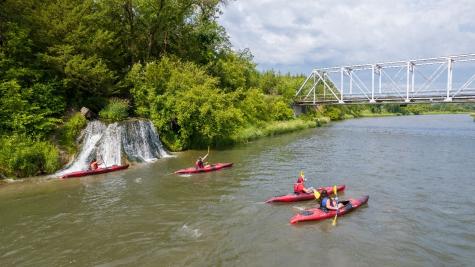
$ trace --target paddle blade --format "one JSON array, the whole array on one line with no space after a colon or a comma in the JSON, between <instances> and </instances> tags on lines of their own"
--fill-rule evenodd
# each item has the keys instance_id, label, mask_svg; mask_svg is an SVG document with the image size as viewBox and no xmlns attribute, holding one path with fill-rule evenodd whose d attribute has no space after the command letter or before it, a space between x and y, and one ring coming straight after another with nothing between
<instances>
[{"instance_id":1,"label":"paddle blade","mask_svg":"<svg viewBox=\"0 0 475 267\"><path fill-rule=\"evenodd\" d=\"M314 189L313 191L314 193L315 199L317 199L317 201L320 197L320 192L318 192L318 191Z\"/></svg>"},{"instance_id":2,"label":"paddle blade","mask_svg":"<svg viewBox=\"0 0 475 267\"><path fill-rule=\"evenodd\" d=\"M336 197L337 193L337 186L335 185L334 184L333 191Z\"/></svg>"},{"instance_id":3,"label":"paddle blade","mask_svg":"<svg viewBox=\"0 0 475 267\"><path fill-rule=\"evenodd\" d=\"M332 226L336 226L337 220L337 214L336 214L332 222Z\"/></svg>"}]
</instances>

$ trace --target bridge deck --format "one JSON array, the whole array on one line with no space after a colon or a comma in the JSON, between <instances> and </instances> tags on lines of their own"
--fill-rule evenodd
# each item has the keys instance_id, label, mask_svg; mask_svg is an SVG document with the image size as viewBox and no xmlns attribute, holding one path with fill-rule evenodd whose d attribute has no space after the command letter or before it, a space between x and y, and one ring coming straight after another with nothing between
<instances>
[{"instance_id":1,"label":"bridge deck","mask_svg":"<svg viewBox=\"0 0 475 267\"><path fill-rule=\"evenodd\" d=\"M463 103L475 103L475 54L466 54L435 58L370 64L314 69L296 92L294 99L295 105L348 104L362 104L401 103L407 104L416 103L448 103L452 102Z\"/></svg>"}]
</instances>

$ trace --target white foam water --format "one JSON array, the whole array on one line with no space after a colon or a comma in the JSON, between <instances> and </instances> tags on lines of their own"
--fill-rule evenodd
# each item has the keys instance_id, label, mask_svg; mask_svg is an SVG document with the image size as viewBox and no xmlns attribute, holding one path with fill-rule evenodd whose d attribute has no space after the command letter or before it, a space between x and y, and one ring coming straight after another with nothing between
<instances>
[{"instance_id":1,"label":"white foam water","mask_svg":"<svg viewBox=\"0 0 475 267\"><path fill-rule=\"evenodd\" d=\"M74 161L65 168L55 174L55 176L60 176L69 172L85 170L89 169L89 162L96 158L105 167L125 164L126 161L139 162L151 162L161 158L171 156L163 147L155 128L150 121L137 120L115 123L107 125L100 121L96 120L88 123L82 141L81 149Z\"/></svg>"}]
</instances>

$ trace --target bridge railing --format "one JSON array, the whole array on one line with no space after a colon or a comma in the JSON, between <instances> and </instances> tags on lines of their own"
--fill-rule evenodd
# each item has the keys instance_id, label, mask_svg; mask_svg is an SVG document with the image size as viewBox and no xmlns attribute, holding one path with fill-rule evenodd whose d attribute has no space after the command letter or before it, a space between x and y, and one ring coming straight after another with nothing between
<instances>
[{"instance_id":1,"label":"bridge railing","mask_svg":"<svg viewBox=\"0 0 475 267\"><path fill-rule=\"evenodd\" d=\"M408 103L423 102L456 102L475 101L475 54L465 54L444 57L380 63L314 69L297 91L295 98L296 104L314 104L337 103L341 104L350 103L373 103L396 102Z\"/></svg>"}]
</instances>

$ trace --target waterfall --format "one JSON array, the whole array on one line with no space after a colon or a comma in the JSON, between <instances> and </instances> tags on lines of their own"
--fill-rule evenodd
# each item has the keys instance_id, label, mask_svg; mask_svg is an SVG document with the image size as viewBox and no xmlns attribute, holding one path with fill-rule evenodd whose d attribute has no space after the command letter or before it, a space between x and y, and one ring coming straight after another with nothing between
<instances>
[{"instance_id":1,"label":"waterfall","mask_svg":"<svg viewBox=\"0 0 475 267\"><path fill-rule=\"evenodd\" d=\"M136 162L151 162L164 157L169 157L170 155L163 147L155 128L150 121L137 120L115 123L107 125L97 120L89 122L84 132L81 144L81 149L74 161L62 170L55 174L55 176L60 176L66 173L83 170L87 170L91 161L95 158L103 163L101 167L116 165L122 165L129 161Z\"/></svg>"},{"instance_id":2,"label":"waterfall","mask_svg":"<svg viewBox=\"0 0 475 267\"><path fill-rule=\"evenodd\" d=\"M142 162L148 162L156 160L158 158L169 156L165 149L163 147L159 139L155 128L152 123L143 121L138 121L135 123L131 123L124 125L124 133L122 136L122 143L124 151L127 155L130 160Z\"/></svg>"}]
</instances>

